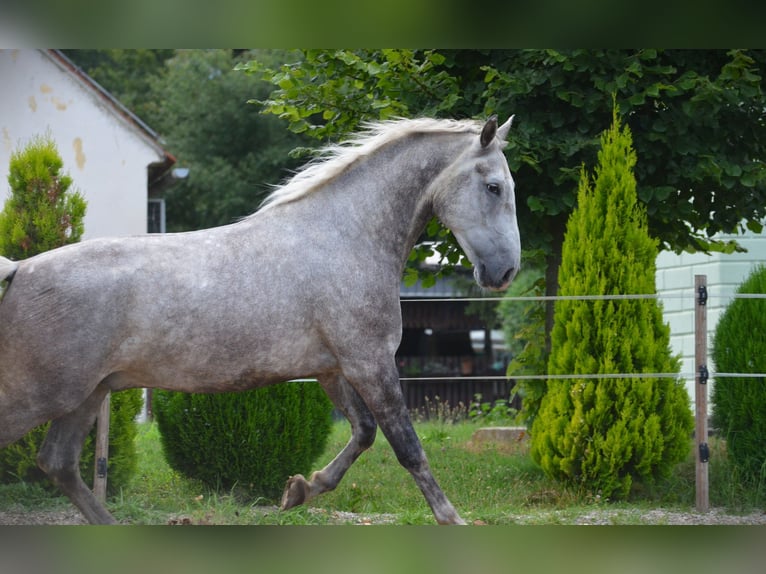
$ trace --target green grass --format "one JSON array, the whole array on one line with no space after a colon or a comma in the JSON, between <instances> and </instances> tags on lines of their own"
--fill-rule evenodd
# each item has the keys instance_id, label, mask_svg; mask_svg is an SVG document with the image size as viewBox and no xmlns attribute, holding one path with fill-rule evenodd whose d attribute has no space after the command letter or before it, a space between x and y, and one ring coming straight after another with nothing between
<instances>
[{"instance_id":1,"label":"green grass","mask_svg":"<svg viewBox=\"0 0 766 574\"><path fill-rule=\"evenodd\" d=\"M235 492L215 492L199 482L185 478L170 468L164 460L156 424L141 424L137 439L139 462L137 474L131 485L109 501L108 506L118 520L133 524L191 523L196 524L323 524L343 522L338 513L348 512L363 515L392 514L394 524L434 524L433 517L422 495L407 472L399 465L388 443L380 432L373 447L354 464L336 490L318 497L305 506L282 513L275 508L276 500L244 500ZM460 513L469 522L489 524L547 524L570 523L594 510L610 509L610 520L617 524L639 524L643 513L654 508L688 511L694 507L694 465L693 452L669 479L632 502L608 502L593 493L560 484L546 477L525 451L473 446L470 439L480 422L466 421L454 424L439 422L417 422L416 427L437 480ZM723 442L711 440L710 493L711 505L737 513L746 513L763 507L766 497L762 488L742 486L728 464ZM20 508L32 510L66 508L68 501L45 487L22 483L0 486L0 509ZM319 468L331 460L349 439L349 428L345 421L334 425L327 449L315 466Z\"/></svg>"}]
</instances>

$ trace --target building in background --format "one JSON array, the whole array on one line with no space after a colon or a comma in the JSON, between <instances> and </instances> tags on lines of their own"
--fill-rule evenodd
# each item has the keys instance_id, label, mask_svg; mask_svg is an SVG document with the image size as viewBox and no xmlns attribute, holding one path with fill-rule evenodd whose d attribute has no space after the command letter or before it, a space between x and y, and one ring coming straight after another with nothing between
<instances>
[{"instance_id":1,"label":"building in background","mask_svg":"<svg viewBox=\"0 0 766 574\"><path fill-rule=\"evenodd\" d=\"M699 371L695 361L695 275L706 275L708 295L707 309L708 345L708 369L711 374L716 371L710 356L710 347L718 320L738 287L758 264L766 264L766 235L749 232L740 235L726 236L722 235L715 238L726 240L735 239L747 252L730 254L714 253L676 254L672 252L661 252L657 258L656 289L662 303L665 321L669 324L671 332L671 345L674 353L681 355L683 371L693 406L695 398L695 373ZM710 384L716 384L714 378Z\"/></svg>"},{"instance_id":2,"label":"building in background","mask_svg":"<svg viewBox=\"0 0 766 574\"><path fill-rule=\"evenodd\" d=\"M73 178L73 186L83 194L88 207L84 222L84 239L106 236L122 236L164 231L164 202L161 192L171 177L175 159L163 148L156 133L110 94L57 50L3 49L0 53L0 181L0 206L10 194L7 179L11 153L26 146L33 137L49 135L55 143L64 163L64 170Z\"/></svg>"}]
</instances>

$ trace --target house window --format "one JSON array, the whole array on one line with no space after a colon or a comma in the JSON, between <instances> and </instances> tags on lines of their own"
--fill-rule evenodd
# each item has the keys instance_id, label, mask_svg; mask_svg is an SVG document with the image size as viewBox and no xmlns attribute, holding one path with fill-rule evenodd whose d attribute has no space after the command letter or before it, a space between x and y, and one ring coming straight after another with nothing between
<instances>
[{"instance_id":1,"label":"house window","mask_svg":"<svg viewBox=\"0 0 766 574\"><path fill-rule=\"evenodd\" d=\"M166 233L165 208L165 200L160 198L161 199L148 199L148 210L147 233Z\"/></svg>"}]
</instances>

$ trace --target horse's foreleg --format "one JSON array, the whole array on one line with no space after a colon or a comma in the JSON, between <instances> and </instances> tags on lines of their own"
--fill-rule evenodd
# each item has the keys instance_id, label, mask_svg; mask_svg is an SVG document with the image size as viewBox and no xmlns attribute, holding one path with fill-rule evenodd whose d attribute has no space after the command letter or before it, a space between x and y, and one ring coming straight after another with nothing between
<instances>
[{"instance_id":1,"label":"horse's foreleg","mask_svg":"<svg viewBox=\"0 0 766 574\"><path fill-rule=\"evenodd\" d=\"M376 376L364 371L360 378L349 377L349 381L356 381L356 388L372 412L378 424L391 445L400 464L411 474L427 501L438 523L443 524L465 524L432 475L424 450L414 429L402 393L396 366L392 364Z\"/></svg>"},{"instance_id":2,"label":"horse's foreleg","mask_svg":"<svg viewBox=\"0 0 766 574\"><path fill-rule=\"evenodd\" d=\"M52 422L43 444L38 454L37 461L40 467L83 514L91 524L109 524L117 522L97 499L81 478L79 467L80 456L83 444L94 423L100 406L108 391L106 385L100 385L77 409Z\"/></svg>"},{"instance_id":3,"label":"horse's foreleg","mask_svg":"<svg viewBox=\"0 0 766 574\"><path fill-rule=\"evenodd\" d=\"M335 406L341 410L351 425L352 435L349 441L339 454L324 468L313 473L308 481L301 475L292 476L288 481L281 502L281 508L285 510L304 503L322 493L333 490L337 486L348 469L361 454L373 444L376 433L376 423L371 413L354 389L341 376L319 380Z\"/></svg>"}]
</instances>

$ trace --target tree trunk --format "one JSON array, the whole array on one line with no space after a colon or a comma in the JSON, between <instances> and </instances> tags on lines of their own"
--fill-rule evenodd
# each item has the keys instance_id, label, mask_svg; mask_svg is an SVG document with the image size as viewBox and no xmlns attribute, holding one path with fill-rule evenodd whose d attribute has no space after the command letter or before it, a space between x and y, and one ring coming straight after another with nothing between
<instances>
[{"instance_id":1,"label":"tree trunk","mask_svg":"<svg viewBox=\"0 0 766 574\"><path fill-rule=\"evenodd\" d=\"M558 272L562 258L562 248L566 224L566 217L557 217L551 219L549 229L552 236L549 253L546 257L545 284L545 296L556 296L558 293ZM554 301L546 301L545 307L546 311L545 316L545 348L546 356L550 355L551 347L551 332L553 327L554 309Z\"/></svg>"}]
</instances>

